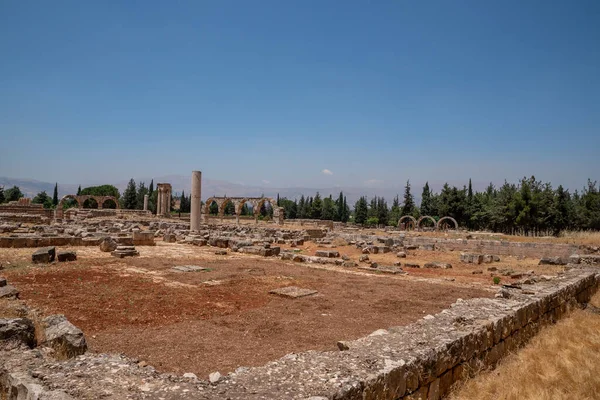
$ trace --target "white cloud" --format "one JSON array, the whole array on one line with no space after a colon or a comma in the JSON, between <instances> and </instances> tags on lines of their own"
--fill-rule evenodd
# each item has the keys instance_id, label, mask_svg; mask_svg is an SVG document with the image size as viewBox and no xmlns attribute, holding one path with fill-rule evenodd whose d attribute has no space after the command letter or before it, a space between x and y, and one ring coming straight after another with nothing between
<instances>
[{"instance_id":1,"label":"white cloud","mask_svg":"<svg viewBox=\"0 0 600 400\"><path fill-rule=\"evenodd\" d=\"M268 180L262 180L262 183L264 184L268 184L271 182Z\"/></svg>"},{"instance_id":2,"label":"white cloud","mask_svg":"<svg viewBox=\"0 0 600 400\"><path fill-rule=\"evenodd\" d=\"M333 172L327 169L323 169L321 172L322 174L327 175L333 175Z\"/></svg>"}]
</instances>

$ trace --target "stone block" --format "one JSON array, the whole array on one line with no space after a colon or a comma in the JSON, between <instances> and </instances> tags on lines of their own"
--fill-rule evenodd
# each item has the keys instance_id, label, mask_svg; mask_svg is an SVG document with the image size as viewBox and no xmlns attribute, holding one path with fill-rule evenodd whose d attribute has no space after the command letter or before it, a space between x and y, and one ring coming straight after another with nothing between
<instances>
[{"instance_id":1,"label":"stone block","mask_svg":"<svg viewBox=\"0 0 600 400\"><path fill-rule=\"evenodd\" d=\"M443 269L451 269L452 267L452 265L448 263L436 262L429 262L425 264L424 263L424 268Z\"/></svg>"},{"instance_id":2,"label":"stone block","mask_svg":"<svg viewBox=\"0 0 600 400\"><path fill-rule=\"evenodd\" d=\"M64 358L70 358L79 355L84 354L87 349L87 344L83 332L78 328L69 322L64 315L53 315L43 319L45 340L43 344L54 349L58 354Z\"/></svg>"},{"instance_id":3,"label":"stone block","mask_svg":"<svg viewBox=\"0 0 600 400\"><path fill-rule=\"evenodd\" d=\"M317 250L315 253L316 256L321 257L332 258L336 258L340 256L339 252L338 251L328 250Z\"/></svg>"},{"instance_id":4,"label":"stone block","mask_svg":"<svg viewBox=\"0 0 600 400\"><path fill-rule=\"evenodd\" d=\"M15 299L19 297L19 292L14 286L10 285L3 285L5 286L0 286L0 298L4 298Z\"/></svg>"},{"instance_id":5,"label":"stone block","mask_svg":"<svg viewBox=\"0 0 600 400\"><path fill-rule=\"evenodd\" d=\"M52 246L49 247L41 248L36 251L32 254L32 262L35 264L44 263L48 263L53 262L56 256L56 248Z\"/></svg>"},{"instance_id":6,"label":"stone block","mask_svg":"<svg viewBox=\"0 0 600 400\"><path fill-rule=\"evenodd\" d=\"M269 293L274 294L281 296L295 299L296 298L304 297L313 295L318 293L316 290L301 288L293 286L281 288L271 290Z\"/></svg>"},{"instance_id":7,"label":"stone block","mask_svg":"<svg viewBox=\"0 0 600 400\"><path fill-rule=\"evenodd\" d=\"M12 341L25 344L29 347L33 347L35 344L35 330L33 322L26 318L4 318L0 320L0 341Z\"/></svg>"},{"instance_id":8,"label":"stone block","mask_svg":"<svg viewBox=\"0 0 600 400\"><path fill-rule=\"evenodd\" d=\"M538 265L566 265L570 262L568 258L554 257L544 257L542 258L541 258Z\"/></svg>"},{"instance_id":9,"label":"stone block","mask_svg":"<svg viewBox=\"0 0 600 400\"><path fill-rule=\"evenodd\" d=\"M118 243L111 237L106 237L101 241L100 246L100 250L103 252L111 252L117 249L118 245Z\"/></svg>"},{"instance_id":10,"label":"stone block","mask_svg":"<svg viewBox=\"0 0 600 400\"><path fill-rule=\"evenodd\" d=\"M76 252L70 251L60 251L62 252L58 252L57 258L59 262L69 262L76 261L77 257Z\"/></svg>"}]
</instances>

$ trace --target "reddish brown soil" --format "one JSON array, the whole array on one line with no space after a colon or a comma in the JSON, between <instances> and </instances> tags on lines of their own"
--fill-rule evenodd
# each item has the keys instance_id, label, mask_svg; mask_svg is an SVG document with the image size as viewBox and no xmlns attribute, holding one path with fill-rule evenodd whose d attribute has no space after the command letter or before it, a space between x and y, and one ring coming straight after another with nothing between
<instances>
[{"instance_id":1,"label":"reddish brown soil","mask_svg":"<svg viewBox=\"0 0 600 400\"><path fill-rule=\"evenodd\" d=\"M289 353L311 349L334 350L336 341L358 338L380 328L411 323L427 314L439 312L458 298L491 296L490 292L476 289L414 281L403 277L357 274L315 269L308 266L242 255L214 256L214 249L162 244L155 247L139 247L141 258L117 260L95 249L77 249L79 260L73 263L41 267L24 266L29 250L1 252L2 258L12 260L11 267L4 272L10 283L18 287L24 301L46 313L63 313L75 324L83 329L92 350L100 352L121 352L149 363L161 371L193 372L203 377L216 370L226 373L240 366L260 365ZM269 294L269 290L291 285L319 290L318 295L292 300ZM170 271L171 266L192 264L211 268L210 272L176 273Z\"/></svg>"}]
</instances>

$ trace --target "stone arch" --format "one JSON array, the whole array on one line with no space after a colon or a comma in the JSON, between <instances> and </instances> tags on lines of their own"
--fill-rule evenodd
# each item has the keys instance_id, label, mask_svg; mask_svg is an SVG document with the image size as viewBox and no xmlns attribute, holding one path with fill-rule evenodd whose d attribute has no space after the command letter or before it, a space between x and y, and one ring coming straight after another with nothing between
<instances>
[{"instance_id":1,"label":"stone arch","mask_svg":"<svg viewBox=\"0 0 600 400\"><path fill-rule=\"evenodd\" d=\"M236 215L240 216L243 208L244 204L249 203L252 207L252 214L256 208L256 202L254 199L248 198L246 197L239 200L236 205Z\"/></svg>"},{"instance_id":2,"label":"stone arch","mask_svg":"<svg viewBox=\"0 0 600 400\"><path fill-rule=\"evenodd\" d=\"M79 196L71 195L66 195L62 197L57 206L57 209L62 210L62 207L65 201L69 199L75 200L77 202L78 208L82 208L82 203L80 200Z\"/></svg>"},{"instance_id":3,"label":"stone arch","mask_svg":"<svg viewBox=\"0 0 600 400\"><path fill-rule=\"evenodd\" d=\"M224 198L219 206L219 215L224 215L225 213L225 209L228 203L232 203L233 204L235 209L234 214L235 215L237 215L237 202L232 198Z\"/></svg>"},{"instance_id":4,"label":"stone arch","mask_svg":"<svg viewBox=\"0 0 600 400\"><path fill-rule=\"evenodd\" d=\"M115 205L115 209L119 209L120 208L119 203L115 197L113 196L100 196L96 197L100 209L101 208L108 208L110 209L112 207L105 207L105 203L109 201L112 201Z\"/></svg>"},{"instance_id":5,"label":"stone arch","mask_svg":"<svg viewBox=\"0 0 600 400\"><path fill-rule=\"evenodd\" d=\"M207 217L210 213L210 205L214 202L216 203L219 209L219 213L220 211L220 202L218 198L214 197L209 197L211 198L208 198L204 205L204 213Z\"/></svg>"},{"instance_id":6,"label":"stone arch","mask_svg":"<svg viewBox=\"0 0 600 400\"><path fill-rule=\"evenodd\" d=\"M456 220L452 217L448 216L445 216L438 221L437 224L436 228L439 229L440 229L442 221L451 221L454 225L454 229L457 230L458 230L458 224Z\"/></svg>"},{"instance_id":7,"label":"stone arch","mask_svg":"<svg viewBox=\"0 0 600 400\"><path fill-rule=\"evenodd\" d=\"M263 197L256 201L256 206L254 210L253 209L254 214L257 218L260 213L260 210L264 203L268 201L273 209L275 211L276 203L273 198Z\"/></svg>"},{"instance_id":8,"label":"stone arch","mask_svg":"<svg viewBox=\"0 0 600 400\"><path fill-rule=\"evenodd\" d=\"M403 222L404 221L408 219L408 220L412 221L414 229L415 228L417 227L417 221L413 216L409 215L404 215L406 216L402 216L398 221L398 227L400 227L400 226Z\"/></svg>"},{"instance_id":9,"label":"stone arch","mask_svg":"<svg viewBox=\"0 0 600 400\"><path fill-rule=\"evenodd\" d=\"M421 223L425 220L427 219L432 221L433 223L434 228L437 229L437 222L433 217L429 216L425 215L427 216L421 216L417 221L416 227L419 228L421 227Z\"/></svg>"},{"instance_id":10,"label":"stone arch","mask_svg":"<svg viewBox=\"0 0 600 400\"><path fill-rule=\"evenodd\" d=\"M84 196L78 196L82 199L81 203L82 207L80 208L93 209L97 209L101 208L100 202L98 200L95 196L88 195Z\"/></svg>"}]
</instances>

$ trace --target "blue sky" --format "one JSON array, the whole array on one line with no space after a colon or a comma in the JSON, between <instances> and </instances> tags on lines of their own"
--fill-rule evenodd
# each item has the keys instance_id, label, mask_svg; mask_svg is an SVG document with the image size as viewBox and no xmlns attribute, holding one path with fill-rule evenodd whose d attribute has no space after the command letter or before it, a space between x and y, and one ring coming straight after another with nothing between
<instances>
[{"instance_id":1,"label":"blue sky","mask_svg":"<svg viewBox=\"0 0 600 400\"><path fill-rule=\"evenodd\" d=\"M0 1L0 176L30 178L54 182L111 181L203 171L204 177L254 185L326 187L335 186L402 186L406 180L456 183L516 180L525 175L580 189L588 178L600 179L600 1L361 1L226 1L222 2L60 1Z\"/></svg>"}]
</instances>

